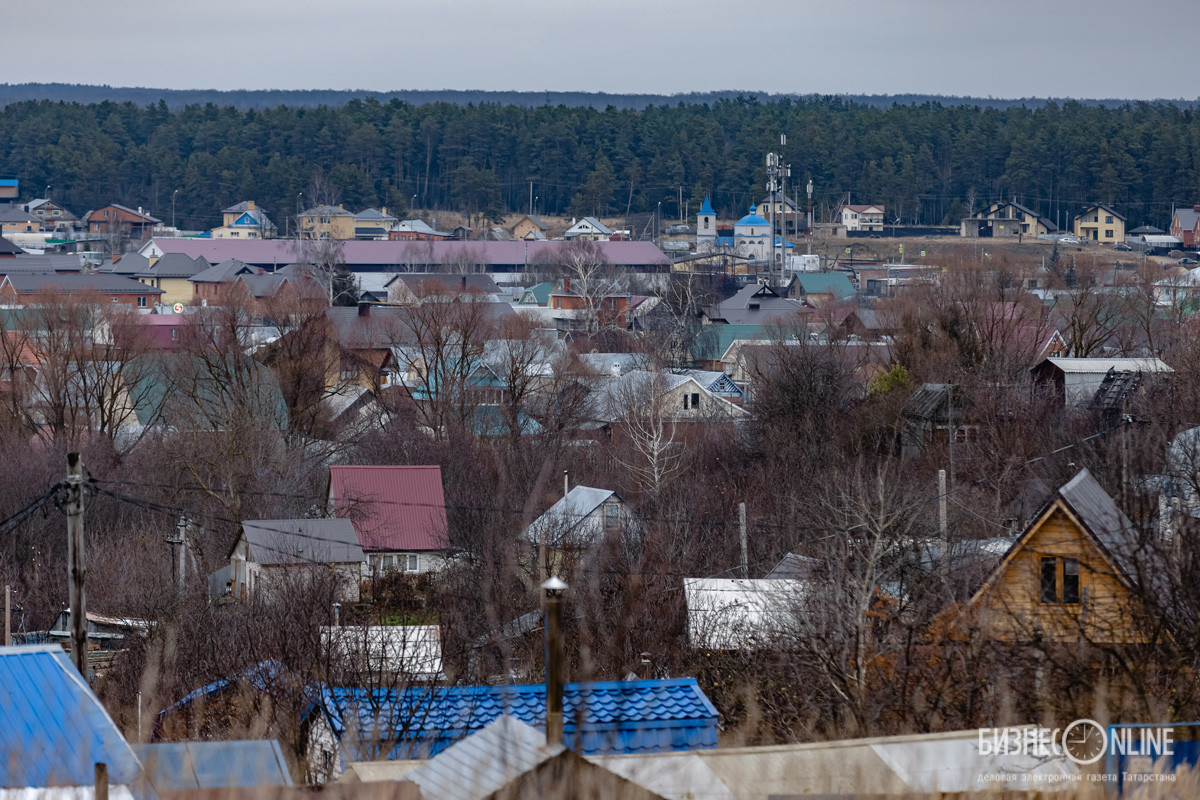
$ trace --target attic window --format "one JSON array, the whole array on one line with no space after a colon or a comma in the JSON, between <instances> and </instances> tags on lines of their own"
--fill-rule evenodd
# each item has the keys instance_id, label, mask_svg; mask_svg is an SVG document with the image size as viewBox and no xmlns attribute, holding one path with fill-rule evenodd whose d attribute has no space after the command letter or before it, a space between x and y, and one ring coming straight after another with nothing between
<instances>
[{"instance_id":1,"label":"attic window","mask_svg":"<svg viewBox=\"0 0 1200 800\"><path fill-rule=\"evenodd\" d=\"M619 526L620 518L620 508L618 503L614 501L608 501L603 504L603 526L606 531L616 530Z\"/></svg>"}]
</instances>

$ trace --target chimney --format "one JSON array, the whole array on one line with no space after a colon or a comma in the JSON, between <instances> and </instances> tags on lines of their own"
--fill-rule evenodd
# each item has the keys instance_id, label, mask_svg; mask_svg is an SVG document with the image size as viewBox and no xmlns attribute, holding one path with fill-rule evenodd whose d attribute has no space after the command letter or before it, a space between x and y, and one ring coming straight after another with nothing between
<instances>
[{"instance_id":1,"label":"chimney","mask_svg":"<svg viewBox=\"0 0 1200 800\"><path fill-rule=\"evenodd\" d=\"M562 647L559 628L559 607L562 594L569 586L557 577L551 577L541 585L546 597L545 626L546 646L545 662L546 668L546 746L563 746L563 695L564 681L562 673Z\"/></svg>"},{"instance_id":2,"label":"chimney","mask_svg":"<svg viewBox=\"0 0 1200 800\"><path fill-rule=\"evenodd\" d=\"M467 288L467 277L465 274L461 276L461 288L465 291Z\"/></svg>"},{"instance_id":3,"label":"chimney","mask_svg":"<svg viewBox=\"0 0 1200 800\"><path fill-rule=\"evenodd\" d=\"M563 279L564 293L570 293L571 289L570 282L570 277L566 277Z\"/></svg>"},{"instance_id":4,"label":"chimney","mask_svg":"<svg viewBox=\"0 0 1200 800\"><path fill-rule=\"evenodd\" d=\"M345 211L342 203L340 203L339 202L338 207L339 212Z\"/></svg>"},{"instance_id":5,"label":"chimney","mask_svg":"<svg viewBox=\"0 0 1200 800\"><path fill-rule=\"evenodd\" d=\"M1200 213L1200 204L1193 206L1193 210L1198 213Z\"/></svg>"},{"instance_id":6,"label":"chimney","mask_svg":"<svg viewBox=\"0 0 1200 800\"><path fill-rule=\"evenodd\" d=\"M386 217L387 215L387 208L388 207L384 206L381 208L381 212L382 216Z\"/></svg>"},{"instance_id":7,"label":"chimney","mask_svg":"<svg viewBox=\"0 0 1200 800\"><path fill-rule=\"evenodd\" d=\"M358 317L370 317L370 306L372 305L368 302L358 302Z\"/></svg>"},{"instance_id":8,"label":"chimney","mask_svg":"<svg viewBox=\"0 0 1200 800\"><path fill-rule=\"evenodd\" d=\"M252 211L256 209L255 202L254 200L247 200L247 210Z\"/></svg>"},{"instance_id":9,"label":"chimney","mask_svg":"<svg viewBox=\"0 0 1200 800\"><path fill-rule=\"evenodd\" d=\"M613 377L621 377L621 367L619 362L614 361L611 366L611 373Z\"/></svg>"}]
</instances>

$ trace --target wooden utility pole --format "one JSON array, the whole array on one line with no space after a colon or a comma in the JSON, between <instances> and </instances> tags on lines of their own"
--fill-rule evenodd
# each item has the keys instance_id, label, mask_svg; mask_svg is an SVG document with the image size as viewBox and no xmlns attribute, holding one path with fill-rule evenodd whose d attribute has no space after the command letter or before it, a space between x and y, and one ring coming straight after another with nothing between
<instances>
[{"instance_id":1,"label":"wooden utility pole","mask_svg":"<svg viewBox=\"0 0 1200 800\"><path fill-rule=\"evenodd\" d=\"M6 584L5 589L4 614L5 621L4 640L4 646L11 646L11 587Z\"/></svg>"},{"instance_id":2,"label":"wooden utility pole","mask_svg":"<svg viewBox=\"0 0 1200 800\"><path fill-rule=\"evenodd\" d=\"M80 453L67 453L68 472L66 481L68 494L66 507L68 544L69 594L71 625L72 660L82 676L87 680L87 635L85 581L86 570L84 553L83 488Z\"/></svg>"},{"instance_id":3,"label":"wooden utility pole","mask_svg":"<svg viewBox=\"0 0 1200 800\"><path fill-rule=\"evenodd\" d=\"M109 794L109 783L107 766L105 762L96 762L94 766L94 800L108 800Z\"/></svg>"}]
</instances>

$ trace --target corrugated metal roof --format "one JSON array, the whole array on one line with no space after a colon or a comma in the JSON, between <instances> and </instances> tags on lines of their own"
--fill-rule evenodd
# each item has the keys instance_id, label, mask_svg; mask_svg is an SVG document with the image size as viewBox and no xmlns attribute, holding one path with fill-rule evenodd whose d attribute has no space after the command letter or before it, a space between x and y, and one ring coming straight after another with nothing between
<instances>
[{"instance_id":1,"label":"corrugated metal roof","mask_svg":"<svg viewBox=\"0 0 1200 800\"><path fill-rule=\"evenodd\" d=\"M367 551L442 551L448 547L446 509L440 466L360 466L338 465L330 467L330 498L337 514L352 521L363 549Z\"/></svg>"},{"instance_id":2,"label":"corrugated metal roof","mask_svg":"<svg viewBox=\"0 0 1200 800\"><path fill-rule=\"evenodd\" d=\"M404 778L417 784L425 797L447 800L470 800L487 796L565 749L562 745L546 747L544 733L510 715L502 715L478 732L454 744L429 761L406 774Z\"/></svg>"},{"instance_id":3,"label":"corrugated metal roof","mask_svg":"<svg viewBox=\"0 0 1200 800\"><path fill-rule=\"evenodd\" d=\"M694 646L728 650L767 648L778 648L781 638L795 635L799 616L805 606L810 592L808 584L800 580L775 578L758 579L687 578L683 581L688 614L689 638Z\"/></svg>"},{"instance_id":4,"label":"corrugated metal roof","mask_svg":"<svg viewBox=\"0 0 1200 800\"><path fill-rule=\"evenodd\" d=\"M242 530L249 545L248 560L260 564L333 563L354 563L366 560L353 526L348 519L281 519L277 520L250 520L242 522Z\"/></svg>"},{"instance_id":5,"label":"corrugated metal roof","mask_svg":"<svg viewBox=\"0 0 1200 800\"><path fill-rule=\"evenodd\" d=\"M1063 358L1053 357L1045 360L1065 373L1100 374L1107 373L1110 369L1120 372L1143 372L1147 373L1174 372L1172 368L1157 358Z\"/></svg>"},{"instance_id":6,"label":"corrugated metal roof","mask_svg":"<svg viewBox=\"0 0 1200 800\"><path fill-rule=\"evenodd\" d=\"M0 787L9 788L63 786L94 786L94 763L106 762L112 784L131 785L137 778L141 767L121 733L89 687L70 662L66 653L57 645L31 645L0 648Z\"/></svg>"},{"instance_id":7,"label":"corrugated metal roof","mask_svg":"<svg viewBox=\"0 0 1200 800\"><path fill-rule=\"evenodd\" d=\"M241 741L207 741L140 744L132 745L132 749L145 767L146 773L157 790L199 789L268 786L291 786L292 782L279 742L273 740L245 740Z\"/></svg>"},{"instance_id":8,"label":"corrugated metal roof","mask_svg":"<svg viewBox=\"0 0 1200 800\"><path fill-rule=\"evenodd\" d=\"M415 688L399 691L334 688L322 692L322 704L332 729L341 740L344 760L419 758L435 755L506 713L536 727L545 723L545 685L536 685ZM717 711L693 678L629 681L566 684L564 691L564 744L580 754L655 752L712 748L717 744Z\"/></svg>"},{"instance_id":9,"label":"corrugated metal roof","mask_svg":"<svg viewBox=\"0 0 1200 800\"><path fill-rule=\"evenodd\" d=\"M567 546L578 547L588 547L596 545L604 534L603 519L591 516L599 506L611 498L621 503L621 498L611 490L577 485L569 490L566 497L560 498L544 513L531 523L523 538L530 542L541 542L543 535L548 546L559 548Z\"/></svg>"}]
</instances>

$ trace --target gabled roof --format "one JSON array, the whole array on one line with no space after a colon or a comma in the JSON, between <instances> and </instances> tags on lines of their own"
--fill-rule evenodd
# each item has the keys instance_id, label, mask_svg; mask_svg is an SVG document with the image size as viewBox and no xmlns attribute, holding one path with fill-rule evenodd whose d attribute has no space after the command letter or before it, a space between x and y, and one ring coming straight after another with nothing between
<instances>
[{"instance_id":1,"label":"gabled roof","mask_svg":"<svg viewBox=\"0 0 1200 800\"><path fill-rule=\"evenodd\" d=\"M539 543L544 539L547 545L554 548L592 546L598 543L604 534L603 520L592 516L601 505L610 499L623 504L621 497L611 490L576 485L569 490L566 496L559 499L527 528L523 535L525 541Z\"/></svg>"},{"instance_id":2,"label":"gabled roof","mask_svg":"<svg viewBox=\"0 0 1200 800\"><path fill-rule=\"evenodd\" d=\"M856 213L860 213L877 212L881 213L885 211L885 206L872 204L864 205L859 205L848 204L841 207L850 210Z\"/></svg>"},{"instance_id":3,"label":"gabled roof","mask_svg":"<svg viewBox=\"0 0 1200 800\"><path fill-rule=\"evenodd\" d=\"M349 212L340 207L326 204L327 205L319 205L303 211L298 215L303 217L318 216L326 216L330 217L335 216L356 216L351 212Z\"/></svg>"},{"instance_id":4,"label":"gabled roof","mask_svg":"<svg viewBox=\"0 0 1200 800\"><path fill-rule=\"evenodd\" d=\"M588 226L597 233L608 235L613 233L613 231L594 217L589 216L585 216L574 224L566 231L566 235Z\"/></svg>"},{"instance_id":5,"label":"gabled roof","mask_svg":"<svg viewBox=\"0 0 1200 800\"><path fill-rule=\"evenodd\" d=\"M94 763L107 763L111 784L132 785L140 772L139 763L117 727L88 685L71 663L67 654L58 644L0 647L0 754L0 790L58 786L94 787Z\"/></svg>"},{"instance_id":6,"label":"gabled roof","mask_svg":"<svg viewBox=\"0 0 1200 800\"><path fill-rule=\"evenodd\" d=\"M242 522L242 532L249 546L247 561L264 565L320 563L358 563L366 560L352 524L346 519L281 519L277 520L248 520Z\"/></svg>"},{"instance_id":7,"label":"gabled roof","mask_svg":"<svg viewBox=\"0 0 1200 800\"><path fill-rule=\"evenodd\" d=\"M397 218L378 209L372 208L367 208L355 214L355 222L372 222L376 223L391 222L397 222Z\"/></svg>"},{"instance_id":8,"label":"gabled roof","mask_svg":"<svg viewBox=\"0 0 1200 800\"><path fill-rule=\"evenodd\" d=\"M0 256L24 254L26 252L20 247L7 239L0 237Z\"/></svg>"},{"instance_id":9,"label":"gabled roof","mask_svg":"<svg viewBox=\"0 0 1200 800\"><path fill-rule=\"evenodd\" d=\"M1077 220L1093 212L1102 210L1107 213L1122 221L1126 221L1127 217L1106 204L1100 203L1094 204L1088 206L1078 213L1074 215L1073 220Z\"/></svg>"},{"instance_id":10,"label":"gabled roof","mask_svg":"<svg viewBox=\"0 0 1200 800\"><path fill-rule=\"evenodd\" d=\"M1193 208L1177 208L1174 213L1173 222L1178 222L1179 226L1185 231L1194 230L1200 218L1200 213Z\"/></svg>"},{"instance_id":11,"label":"gabled roof","mask_svg":"<svg viewBox=\"0 0 1200 800\"><path fill-rule=\"evenodd\" d=\"M1111 370L1118 372L1165 373L1175 372L1159 358L1094 358L1052 357L1046 359L1037 366L1035 370L1047 363L1067 374L1106 374Z\"/></svg>"},{"instance_id":12,"label":"gabled roof","mask_svg":"<svg viewBox=\"0 0 1200 800\"><path fill-rule=\"evenodd\" d=\"M257 274L257 269L237 259L228 259L212 266L198 273L191 275L190 280L194 283L217 283L230 282L240 275Z\"/></svg>"},{"instance_id":13,"label":"gabled roof","mask_svg":"<svg viewBox=\"0 0 1200 800\"><path fill-rule=\"evenodd\" d=\"M705 314L712 320L721 320L731 324L765 325L771 322L778 323L801 319L800 314L810 314L813 309L802 301L784 297L775 289L765 284L750 284L740 289L736 294L705 310Z\"/></svg>"},{"instance_id":14,"label":"gabled roof","mask_svg":"<svg viewBox=\"0 0 1200 800\"><path fill-rule=\"evenodd\" d=\"M523 292L520 302L526 304L535 304L539 306L546 306L549 301L550 294L556 286L556 283L552 281L546 281L534 285Z\"/></svg>"},{"instance_id":15,"label":"gabled roof","mask_svg":"<svg viewBox=\"0 0 1200 800\"><path fill-rule=\"evenodd\" d=\"M150 264L149 258L138 253L131 252L124 255L118 260L110 264L103 265L98 269L98 273L111 273L130 276L142 273L149 268Z\"/></svg>"},{"instance_id":16,"label":"gabled roof","mask_svg":"<svg viewBox=\"0 0 1200 800\"><path fill-rule=\"evenodd\" d=\"M1048 516L1060 505L1081 524L1084 532L1108 560L1120 578L1131 586L1138 581L1138 572L1135 560L1140 548L1137 529L1118 507L1113 499L1099 484L1085 467L1053 495L1013 544L969 601L974 604L998 580L1014 557L1022 549Z\"/></svg>"},{"instance_id":17,"label":"gabled roof","mask_svg":"<svg viewBox=\"0 0 1200 800\"><path fill-rule=\"evenodd\" d=\"M544 723L546 690L544 684L502 686L461 686L381 690L330 688L322 692L322 709L348 760L433 757L505 714L536 727ZM607 753L643 753L716 748L717 741L717 711L693 678L565 684L563 697L564 745L583 755Z\"/></svg>"},{"instance_id":18,"label":"gabled roof","mask_svg":"<svg viewBox=\"0 0 1200 800\"><path fill-rule=\"evenodd\" d=\"M113 208L118 209L136 217L139 217L149 222L158 223L162 221L153 217L143 211L139 211L116 203L111 203L100 208Z\"/></svg>"},{"instance_id":19,"label":"gabled roof","mask_svg":"<svg viewBox=\"0 0 1200 800\"><path fill-rule=\"evenodd\" d=\"M256 208L243 211L236 219L229 223L229 227L258 228L265 230L276 230L277 226L273 223L261 209Z\"/></svg>"},{"instance_id":20,"label":"gabled roof","mask_svg":"<svg viewBox=\"0 0 1200 800\"><path fill-rule=\"evenodd\" d=\"M508 714L503 714L476 733L457 742L432 759L404 775L404 779L416 783L425 797L452 800L486 797L515 779L565 750L561 744L546 746L544 733Z\"/></svg>"},{"instance_id":21,"label":"gabled roof","mask_svg":"<svg viewBox=\"0 0 1200 800\"><path fill-rule=\"evenodd\" d=\"M330 468L329 496L336 514L352 521L364 551L439 551L448 549L448 529L441 471L439 466L368 466L334 465Z\"/></svg>"},{"instance_id":22,"label":"gabled roof","mask_svg":"<svg viewBox=\"0 0 1200 800\"><path fill-rule=\"evenodd\" d=\"M201 256L193 259L182 253L168 253L156 260L154 264L137 273L138 277L181 278L190 278L203 272L211 267L208 261Z\"/></svg>"},{"instance_id":23,"label":"gabled roof","mask_svg":"<svg viewBox=\"0 0 1200 800\"><path fill-rule=\"evenodd\" d=\"M688 614L689 638L693 646L729 650L786 648L786 639L798 633L799 615L810 606L811 587L802 580L774 578L765 579L687 578L683 582Z\"/></svg>"}]
</instances>

